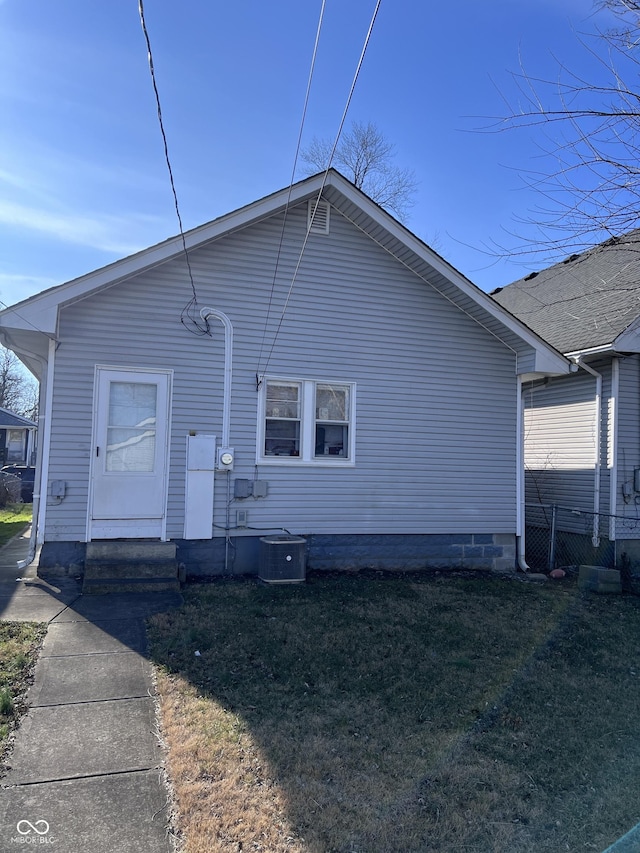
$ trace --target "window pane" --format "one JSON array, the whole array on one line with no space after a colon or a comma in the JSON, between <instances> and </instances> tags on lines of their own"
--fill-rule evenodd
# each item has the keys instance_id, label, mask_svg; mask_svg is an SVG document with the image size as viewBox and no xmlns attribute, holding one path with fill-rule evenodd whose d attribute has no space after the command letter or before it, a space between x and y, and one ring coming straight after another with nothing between
<instances>
[{"instance_id":1,"label":"window pane","mask_svg":"<svg viewBox=\"0 0 640 853\"><path fill-rule=\"evenodd\" d=\"M298 457L300 454L300 425L299 421L276 420L267 420L265 428L265 455L274 456L287 456Z\"/></svg>"},{"instance_id":2,"label":"window pane","mask_svg":"<svg viewBox=\"0 0 640 853\"><path fill-rule=\"evenodd\" d=\"M109 415L105 468L110 472L152 472L154 468L156 436L157 385L148 383L110 382Z\"/></svg>"},{"instance_id":3,"label":"window pane","mask_svg":"<svg viewBox=\"0 0 640 853\"><path fill-rule=\"evenodd\" d=\"M110 387L109 426L116 426L135 427L150 426L155 427L157 390L156 384L117 382L111 382Z\"/></svg>"},{"instance_id":4,"label":"window pane","mask_svg":"<svg viewBox=\"0 0 640 853\"><path fill-rule=\"evenodd\" d=\"M298 419L300 416L300 388L298 384L292 383L273 383L269 382L267 386L266 413L266 418L279 418Z\"/></svg>"},{"instance_id":5,"label":"window pane","mask_svg":"<svg viewBox=\"0 0 640 853\"><path fill-rule=\"evenodd\" d=\"M344 386L321 384L316 385L316 420L321 421L347 421L349 409L349 390L348 386Z\"/></svg>"},{"instance_id":6,"label":"window pane","mask_svg":"<svg viewBox=\"0 0 640 853\"><path fill-rule=\"evenodd\" d=\"M316 429L315 456L338 456L343 458L348 456L348 427L339 425L329 424L317 424Z\"/></svg>"},{"instance_id":7,"label":"window pane","mask_svg":"<svg viewBox=\"0 0 640 853\"><path fill-rule=\"evenodd\" d=\"M106 470L113 472L152 472L154 468L155 446L155 430L143 430L120 428L108 428L107 433L107 451Z\"/></svg>"}]
</instances>

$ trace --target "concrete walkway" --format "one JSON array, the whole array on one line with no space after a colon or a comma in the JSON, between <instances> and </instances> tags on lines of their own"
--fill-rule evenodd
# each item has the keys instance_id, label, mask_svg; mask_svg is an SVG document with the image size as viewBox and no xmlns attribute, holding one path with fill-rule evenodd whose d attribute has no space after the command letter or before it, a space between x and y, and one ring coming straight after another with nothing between
<instances>
[{"instance_id":1,"label":"concrete walkway","mask_svg":"<svg viewBox=\"0 0 640 853\"><path fill-rule=\"evenodd\" d=\"M167 794L161 774L162 753L157 734L156 708L150 663L146 656L145 617L181 604L177 593L81 595L79 583L71 578L47 583L35 577L35 569L19 572L15 562L27 553L28 540L23 536L0 551L0 619L48 621L48 629L29 696L31 706L16 735L7 773L0 780L0 852L51 844L58 853L78 853L90 850L170 852L173 848L167 832L168 809Z\"/></svg>"}]
</instances>

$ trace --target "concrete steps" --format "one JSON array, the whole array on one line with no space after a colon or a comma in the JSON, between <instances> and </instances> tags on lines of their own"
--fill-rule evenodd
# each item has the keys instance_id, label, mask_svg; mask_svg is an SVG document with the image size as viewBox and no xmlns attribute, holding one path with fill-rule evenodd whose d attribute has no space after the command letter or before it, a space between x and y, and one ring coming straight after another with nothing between
<instances>
[{"instance_id":1,"label":"concrete steps","mask_svg":"<svg viewBox=\"0 0 640 853\"><path fill-rule=\"evenodd\" d=\"M622 594L621 576L620 571L599 566L585 565L579 565L578 588L584 591L590 591L600 593Z\"/></svg>"},{"instance_id":2,"label":"concrete steps","mask_svg":"<svg viewBox=\"0 0 640 853\"><path fill-rule=\"evenodd\" d=\"M83 587L83 594L102 594L116 592L140 592L180 590L175 543L152 540L97 540L87 543Z\"/></svg>"}]
</instances>

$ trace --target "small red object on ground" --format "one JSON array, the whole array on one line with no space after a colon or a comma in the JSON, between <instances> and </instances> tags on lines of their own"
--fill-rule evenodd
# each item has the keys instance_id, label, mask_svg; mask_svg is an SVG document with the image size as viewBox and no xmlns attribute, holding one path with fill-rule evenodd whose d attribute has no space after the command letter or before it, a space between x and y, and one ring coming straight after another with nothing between
<instances>
[{"instance_id":1,"label":"small red object on ground","mask_svg":"<svg viewBox=\"0 0 640 853\"><path fill-rule=\"evenodd\" d=\"M558 568L553 570L549 573L549 577L553 579L560 579L566 577L566 572L562 569Z\"/></svg>"}]
</instances>

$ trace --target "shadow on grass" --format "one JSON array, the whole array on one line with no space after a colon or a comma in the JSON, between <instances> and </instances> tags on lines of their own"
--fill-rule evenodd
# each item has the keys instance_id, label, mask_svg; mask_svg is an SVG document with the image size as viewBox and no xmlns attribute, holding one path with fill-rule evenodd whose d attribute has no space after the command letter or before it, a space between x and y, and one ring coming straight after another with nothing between
<instances>
[{"instance_id":1,"label":"shadow on grass","mask_svg":"<svg viewBox=\"0 0 640 853\"><path fill-rule=\"evenodd\" d=\"M152 657L165 671L160 684L172 775L192 850L385 851L469 850L480 851L601 850L636 822L637 802L625 789L639 770L637 704L640 699L640 661L636 642L630 647L628 630L638 629L638 599L582 599L567 587L544 588L496 580L479 581L389 578L313 578L305 586L270 588L234 581L187 589L183 609L154 617L150 626Z\"/></svg>"}]
</instances>

